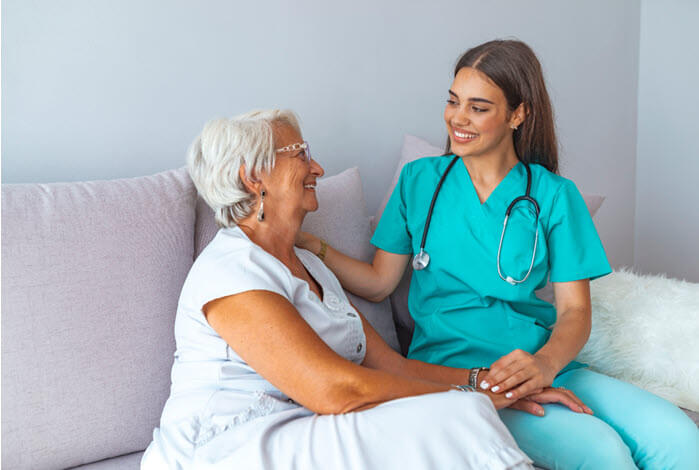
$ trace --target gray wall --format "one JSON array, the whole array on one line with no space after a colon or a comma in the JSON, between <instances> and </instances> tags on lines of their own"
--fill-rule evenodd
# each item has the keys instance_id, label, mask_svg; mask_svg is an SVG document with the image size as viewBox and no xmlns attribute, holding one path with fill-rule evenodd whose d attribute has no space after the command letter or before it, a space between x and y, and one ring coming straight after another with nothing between
<instances>
[{"instance_id":1,"label":"gray wall","mask_svg":"<svg viewBox=\"0 0 699 470\"><path fill-rule=\"evenodd\" d=\"M517 37L529 43L542 59L553 100L562 148L562 174L574 179L582 191L608 196L595 220L613 266L632 265L635 185L638 51L640 4L635 0L573 2L504 0L496 2L453 0L410 2L396 0L340 2L318 0L241 2L221 1L185 1L5 0L2 4L2 120L3 182L43 182L136 176L182 165L187 146L208 119L265 107L289 107L299 112L306 137L329 175L351 166L360 166L370 212L374 212L393 173L403 134L412 133L436 143L444 142L443 107L455 60L464 49L496 37Z\"/></svg>"},{"instance_id":2,"label":"gray wall","mask_svg":"<svg viewBox=\"0 0 699 470\"><path fill-rule=\"evenodd\" d=\"M699 15L699 2L688 0L649 1L643 0L641 11L638 126L637 189L635 255L636 267L643 272L663 273L695 282L699 282L699 141L697 137L699 125L699 37L696 26Z\"/></svg>"}]
</instances>

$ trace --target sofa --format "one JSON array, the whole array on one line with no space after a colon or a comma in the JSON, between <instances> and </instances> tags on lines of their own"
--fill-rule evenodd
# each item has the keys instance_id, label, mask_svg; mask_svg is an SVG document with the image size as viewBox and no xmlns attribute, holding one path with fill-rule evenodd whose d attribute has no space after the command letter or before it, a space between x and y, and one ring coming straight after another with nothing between
<instances>
[{"instance_id":1,"label":"sofa","mask_svg":"<svg viewBox=\"0 0 699 470\"><path fill-rule=\"evenodd\" d=\"M144 177L106 181L46 184L2 185L2 465L8 469L137 469L169 393L171 368L175 349L173 327L179 292L192 262L217 231L211 212L199 198L184 168ZM308 215L303 228L327 239L335 247L357 258L370 260L372 221L366 211L358 169L354 168L320 180L317 190L321 209ZM352 296L352 300L385 339L396 351L401 348L392 311L404 302L405 288L391 298L375 304Z\"/></svg>"}]
</instances>

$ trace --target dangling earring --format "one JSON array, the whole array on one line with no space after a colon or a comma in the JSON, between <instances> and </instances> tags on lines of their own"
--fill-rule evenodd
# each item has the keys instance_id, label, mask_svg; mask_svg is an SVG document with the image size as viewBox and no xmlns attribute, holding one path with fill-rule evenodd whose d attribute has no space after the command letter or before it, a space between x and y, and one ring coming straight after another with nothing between
<instances>
[{"instance_id":1,"label":"dangling earring","mask_svg":"<svg viewBox=\"0 0 699 470\"><path fill-rule=\"evenodd\" d=\"M513 125L509 126L511 127L511 129L516 131L518 127L519 126Z\"/></svg>"},{"instance_id":2,"label":"dangling earring","mask_svg":"<svg viewBox=\"0 0 699 470\"><path fill-rule=\"evenodd\" d=\"M264 199L266 194L265 190L261 190L260 196L261 200L259 209L257 215L257 220L260 222L264 221L265 214L264 213Z\"/></svg>"}]
</instances>

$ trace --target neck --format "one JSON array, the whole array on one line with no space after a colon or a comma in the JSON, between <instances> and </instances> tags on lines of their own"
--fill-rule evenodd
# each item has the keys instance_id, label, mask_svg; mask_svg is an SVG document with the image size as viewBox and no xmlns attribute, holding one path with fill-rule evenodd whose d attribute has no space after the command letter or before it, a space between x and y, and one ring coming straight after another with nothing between
<instances>
[{"instance_id":1,"label":"neck","mask_svg":"<svg viewBox=\"0 0 699 470\"><path fill-rule=\"evenodd\" d=\"M294 250L295 240L301 226L301 221L285 221L279 220L266 214L265 220L261 222L257 220L256 213L254 210L251 215L239 221L238 225L249 238L256 244L288 266L292 266L291 265L296 256Z\"/></svg>"},{"instance_id":2,"label":"neck","mask_svg":"<svg viewBox=\"0 0 699 470\"><path fill-rule=\"evenodd\" d=\"M496 184L504 178L507 174L519 161L511 144L505 151L499 150L486 154L471 156L462 156L461 158L466 166L472 181L487 184Z\"/></svg>"}]
</instances>

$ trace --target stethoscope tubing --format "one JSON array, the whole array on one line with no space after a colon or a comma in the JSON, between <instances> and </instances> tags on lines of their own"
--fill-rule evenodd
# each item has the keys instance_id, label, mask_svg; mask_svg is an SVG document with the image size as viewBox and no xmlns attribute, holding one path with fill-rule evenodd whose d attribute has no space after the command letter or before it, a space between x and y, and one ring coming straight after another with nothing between
<instances>
[{"instance_id":1,"label":"stethoscope tubing","mask_svg":"<svg viewBox=\"0 0 699 470\"><path fill-rule=\"evenodd\" d=\"M538 242L538 221L540 209L536 200L530 196L532 179L531 170L527 163L523 162L527 173L527 184L525 194L514 199L509 205L506 211L503 223L503 227L499 242L497 256L497 268L499 277L513 286L526 281L531 273L535 259ZM514 206L521 201L526 201L532 204L535 210L535 237L533 251L529 268L525 276L520 281L513 278L502 273L500 261L502 245L509 217ZM412 264L415 270L421 270L427 267L430 261L429 254L424 249L429 228L436 200L446 177L453 166L460 157L455 155L441 177L435 190L430 204L420 245L420 252L414 256Z\"/></svg>"}]
</instances>

